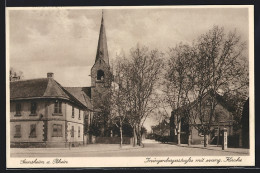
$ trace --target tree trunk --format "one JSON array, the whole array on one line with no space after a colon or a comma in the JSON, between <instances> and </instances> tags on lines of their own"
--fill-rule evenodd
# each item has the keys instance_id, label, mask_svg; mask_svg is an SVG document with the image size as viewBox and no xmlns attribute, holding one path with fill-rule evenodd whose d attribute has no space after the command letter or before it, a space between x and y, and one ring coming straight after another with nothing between
<instances>
[{"instance_id":1,"label":"tree trunk","mask_svg":"<svg viewBox=\"0 0 260 173\"><path fill-rule=\"evenodd\" d=\"M120 148L122 148L123 142L122 129L122 125L120 125Z\"/></svg>"},{"instance_id":2,"label":"tree trunk","mask_svg":"<svg viewBox=\"0 0 260 173\"><path fill-rule=\"evenodd\" d=\"M181 145L180 136L180 132L178 128L177 137L177 144L180 145Z\"/></svg>"},{"instance_id":3,"label":"tree trunk","mask_svg":"<svg viewBox=\"0 0 260 173\"><path fill-rule=\"evenodd\" d=\"M190 146L192 143L192 130L193 130L191 125L189 126L188 137L188 145Z\"/></svg>"},{"instance_id":4,"label":"tree trunk","mask_svg":"<svg viewBox=\"0 0 260 173\"><path fill-rule=\"evenodd\" d=\"M178 123L177 127L178 125L177 134L177 141L178 145L181 145L181 133L180 135L181 129L181 124L179 121Z\"/></svg>"},{"instance_id":5,"label":"tree trunk","mask_svg":"<svg viewBox=\"0 0 260 173\"><path fill-rule=\"evenodd\" d=\"M138 131L136 135L137 135L137 145L140 146L140 135Z\"/></svg>"},{"instance_id":6,"label":"tree trunk","mask_svg":"<svg viewBox=\"0 0 260 173\"><path fill-rule=\"evenodd\" d=\"M204 134L204 147L207 147L208 145L208 134Z\"/></svg>"},{"instance_id":7,"label":"tree trunk","mask_svg":"<svg viewBox=\"0 0 260 173\"><path fill-rule=\"evenodd\" d=\"M191 134L189 134L188 137L188 144L190 147L191 144L191 139L192 141L191 136Z\"/></svg>"},{"instance_id":8,"label":"tree trunk","mask_svg":"<svg viewBox=\"0 0 260 173\"><path fill-rule=\"evenodd\" d=\"M136 133L135 126L133 126L133 147L137 146L136 145L136 143L137 139L136 141L137 136L136 138Z\"/></svg>"},{"instance_id":9,"label":"tree trunk","mask_svg":"<svg viewBox=\"0 0 260 173\"><path fill-rule=\"evenodd\" d=\"M137 145L141 146L141 142L142 144L141 139L141 135L140 126L138 125L136 130L137 138Z\"/></svg>"}]
</instances>

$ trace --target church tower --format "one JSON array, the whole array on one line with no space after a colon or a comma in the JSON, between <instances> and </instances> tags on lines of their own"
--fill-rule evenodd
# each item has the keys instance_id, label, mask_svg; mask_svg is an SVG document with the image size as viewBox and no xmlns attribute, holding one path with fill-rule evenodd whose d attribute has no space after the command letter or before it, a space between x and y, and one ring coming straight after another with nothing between
<instances>
[{"instance_id":1,"label":"church tower","mask_svg":"<svg viewBox=\"0 0 260 173\"><path fill-rule=\"evenodd\" d=\"M97 49L95 62L91 70L91 86L97 88L103 88L110 87L111 83L111 79L110 81L111 75L109 63L109 60L107 44L105 28L103 16L103 12L102 11L102 16L100 30L98 44Z\"/></svg>"},{"instance_id":2,"label":"church tower","mask_svg":"<svg viewBox=\"0 0 260 173\"><path fill-rule=\"evenodd\" d=\"M91 97L94 108L99 113L95 113L95 117L98 117L99 125L101 130L102 136L106 136L107 118L109 111L106 107L107 105L106 101L108 101L110 86L111 88L112 74L110 70L108 51L104 21L103 16L103 10L102 12L102 16L100 30L98 43L96 55L95 62L91 70Z\"/></svg>"}]
</instances>

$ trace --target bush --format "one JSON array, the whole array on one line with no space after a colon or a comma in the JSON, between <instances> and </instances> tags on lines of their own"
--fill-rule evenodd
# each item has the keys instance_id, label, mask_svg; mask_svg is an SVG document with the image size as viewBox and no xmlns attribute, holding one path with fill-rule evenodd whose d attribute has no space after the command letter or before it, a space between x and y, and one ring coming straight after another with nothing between
<instances>
[{"instance_id":1,"label":"bush","mask_svg":"<svg viewBox=\"0 0 260 173\"><path fill-rule=\"evenodd\" d=\"M171 142L171 140L170 136L167 136L155 135L155 140L160 142L165 143Z\"/></svg>"},{"instance_id":2,"label":"bush","mask_svg":"<svg viewBox=\"0 0 260 173\"><path fill-rule=\"evenodd\" d=\"M104 144L120 144L120 137L96 137L96 139L95 143ZM130 144L131 142L131 138L129 137L123 137L123 144Z\"/></svg>"}]
</instances>

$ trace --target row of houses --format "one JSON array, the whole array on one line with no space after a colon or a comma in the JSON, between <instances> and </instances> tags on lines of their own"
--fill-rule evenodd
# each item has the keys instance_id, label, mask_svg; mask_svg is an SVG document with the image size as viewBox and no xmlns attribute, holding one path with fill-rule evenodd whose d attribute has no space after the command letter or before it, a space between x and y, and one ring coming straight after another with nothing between
<instances>
[{"instance_id":1,"label":"row of houses","mask_svg":"<svg viewBox=\"0 0 260 173\"><path fill-rule=\"evenodd\" d=\"M209 144L217 144L221 145L222 141L222 131L226 128L229 141L228 142L229 146L234 147L240 147L249 148L249 98L245 103L241 117L241 124L240 129L234 130L234 109L223 97L218 94L216 94L214 98L216 102L215 113L213 117L210 125L209 140ZM184 112L186 111L184 107L171 111L171 116L168 121L168 119L164 119L157 125L152 127L152 135L156 136L167 137L167 142L177 142L178 129L180 134L181 138L181 143L189 143L195 145L204 143L204 135L201 130L203 125L197 111L196 106L196 101L195 101L189 105L190 109L190 113L194 116L192 119ZM203 96L202 100L203 110L208 113L210 109L209 99L212 99L213 95L210 91ZM209 115L205 114L204 118L209 118ZM207 125L208 120L205 120L204 125ZM180 124L179 129L178 126L178 121ZM180 117L180 121L176 119Z\"/></svg>"}]
</instances>

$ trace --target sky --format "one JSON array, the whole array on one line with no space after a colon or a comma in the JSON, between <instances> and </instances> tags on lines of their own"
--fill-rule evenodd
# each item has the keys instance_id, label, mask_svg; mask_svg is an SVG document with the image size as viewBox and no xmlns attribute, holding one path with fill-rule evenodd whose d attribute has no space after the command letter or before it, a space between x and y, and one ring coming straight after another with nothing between
<instances>
[{"instance_id":1,"label":"sky","mask_svg":"<svg viewBox=\"0 0 260 173\"><path fill-rule=\"evenodd\" d=\"M61 7L43 8L35 8L25 9L9 9L7 24L9 28L7 32L7 37L9 50L8 51L11 67L18 71L23 71L24 79L41 78L45 78L48 72L53 72L55 79L63 86L69 87L78 86L90 86L91 82L90 75L91 68L94 64L95 59L101 19L102 10L97 8L73 9L65 9ZM170 48L181 42L189 44L200 35L206 32L215 25L217 25L224 28L226 32L236 30L241 36L242 40L248 41L248 8L142 8L136 8L124 9L120 8L108 9L104 9L104 18L110 62L114 60L117 54L123 53L127 54L131 48L136 47L137 44L147 46L151 49L156 49L165 52Z\"/></svg>"}]
</instances>

